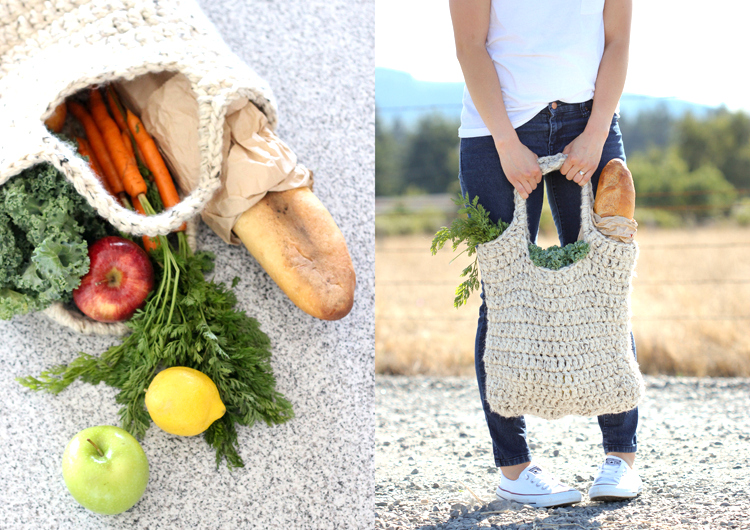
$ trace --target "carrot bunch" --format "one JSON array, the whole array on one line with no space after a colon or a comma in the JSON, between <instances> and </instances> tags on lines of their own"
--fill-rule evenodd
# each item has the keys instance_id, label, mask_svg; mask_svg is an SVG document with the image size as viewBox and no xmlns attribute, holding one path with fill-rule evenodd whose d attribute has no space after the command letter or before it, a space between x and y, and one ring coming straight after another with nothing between
<instances>
[{"instance_id":1,"label":"carrot bunch","mask_svg":"<svg viewBox=\"0 0 750 530\"><path fill-rule=\"evenodd\" d=\"M131 202L134 209L144 216L151 207L146 198L148 188L140 168L154 180L165 209L175 206L180 200L172 178L154 141L136 115L122 105L110 85L106 91L107 104L99 90L95 88L90 90L89 108L72 101L67 102L67 109L83 126L87 139L77 138L80 154L88 158L91 168L107 191L117 198L121 204L130 207ZM145 250L157 249L156 238L143 236ZM186 229L184 224L179 230Z\"/></svg>"}]
</instances>

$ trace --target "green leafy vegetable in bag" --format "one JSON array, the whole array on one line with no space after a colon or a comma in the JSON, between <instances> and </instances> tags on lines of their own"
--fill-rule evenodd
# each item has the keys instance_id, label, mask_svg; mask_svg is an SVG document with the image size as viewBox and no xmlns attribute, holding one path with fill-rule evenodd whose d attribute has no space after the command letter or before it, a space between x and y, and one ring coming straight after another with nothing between
<instances>
[{"instance_id":1,"label":"green leafy vegetable in bag","mask_svg":"<svg viewBox=\"0 0 750 530\"><path fill-rule=\"evenodd\" d=\"M88 244L113 232L108 225L62 175L50 164L40 164L25 170L0 187L0 318L9 319L13 316L44 309L56 301L67 302L71 300L71 293L80 283L80 278L89 270Z\"/></svg>"},{"instance_id":2,"label":"green leafy vegetable in bag","mask_svg":"<svg viewBox=\"0 0 750 530\"><path fill-rule=\"evenodd\" d=\"M452 243L452 249L454 253L463 242L467 248L454 258L455 259L466 251L467 256L475 255L477 246L497 238L509 225L501 221L495 223L489 218L489 213L478 201L478 196L471 202L467 193L465 197L459 193L457 198L453 198L453 202L460 207L458 211L459 216L453 220L450 227L442 227L433 239L431 246L431 251L434 256L450 239ZM460 276L468 278L458 286L455 293L454 306L458 307L466 303L472 291L479 289L479 271L477 257L474 261L462 271Z\"/></svg>"},{"instance_id":3,"label":"green leafy vegetable in bag","mask_svg":"<svg viewBox=\"0 0 750 530\"><path fill-rule=\"evenodd\" d=\"M545 249L529 243L530 260L537 266L553 270L558 270L573 263L582 259L586 256L589 250L589 244L583 241L577 241L563 247L553 246Z\"/></svg>"},{"instance_id":4,"label":"green leafy vegetable in bag","mask_svg":"<svg viewBox=\"0 0 750 530\"><path fill-rule=\"evenodd\" d=\"M451 223L450 227L442 227L434 237L431 246L431 251L434 256L448 241L452 241L452 249L454 253L461 244L465 244L467 248L458 255L465 253L469 256L476 255L476 246L492 241L501 235L509 225L501 220L495 223L490 219L489 213L478 201L478 196L470 201L468 193L464 196L460 194L452 200L460 207L458 211L459 216ZM529 243L530 260L537 266L557 270L584 258L589 250L588 243L580 241L561 247L555 246L544 249ZM462 271L460 276L467 279L458 286L455 292L454 306L459 307L467 302L472 292L480 287L478 262L476 256L474 261Z\"/></svg>"}]
</instances>

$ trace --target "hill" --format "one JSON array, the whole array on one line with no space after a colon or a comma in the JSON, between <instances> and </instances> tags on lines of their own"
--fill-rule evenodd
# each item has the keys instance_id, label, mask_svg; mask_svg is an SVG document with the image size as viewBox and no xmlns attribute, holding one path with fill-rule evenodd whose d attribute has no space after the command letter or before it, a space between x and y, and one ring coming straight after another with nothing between
<instances>
[{"instance_id":1,"label":"hill","mask_svg":"<svg viewBox=\"0 0 750 530\"><path fill-rule=\"evenodd\" d=\"M437 112L457 121L460 117L464 83L452 83L430 82L416 80L409 73L383 68L376 68L375 76L376 92L376 100L379 116L385 124L390 124L398 116L406 126L412 126L424 113ZM663 106L673 118L678 118L689 111L698 117L703 116L714 108L673 98L661 98L627 93L622 96L620 103L622 116L633 119L642 112L653 110Z\"/></svg>"}]
</instances>

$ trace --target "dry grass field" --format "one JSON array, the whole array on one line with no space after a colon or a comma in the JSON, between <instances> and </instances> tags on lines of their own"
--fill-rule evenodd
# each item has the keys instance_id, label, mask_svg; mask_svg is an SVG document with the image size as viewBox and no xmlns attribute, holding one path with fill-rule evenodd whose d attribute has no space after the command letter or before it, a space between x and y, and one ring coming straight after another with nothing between
<instances>
[{"instance_id":1,"label":"dry grass field","mask_svg":"<svg viewBox=\"0 0 750 530\"><path fill-rule=\"evenodd\" d=\"M640 228L636 237L640 247L632 302L634 332L640 366L644 373L704 376L750 376L750 228L724 227L698 227L678 230ZM430 255L430 236L391 236L376 241L376 369L378 373L449 375L473 374L473 349L480 295L474 293L468 304L456 310L453 306L453 291L459 283L459 273L469 260L464 255L453 263L450 248L445 248L435 256ZM556 238L540 236L541 246L557 244Z\"/></svg>"}]
</instances>

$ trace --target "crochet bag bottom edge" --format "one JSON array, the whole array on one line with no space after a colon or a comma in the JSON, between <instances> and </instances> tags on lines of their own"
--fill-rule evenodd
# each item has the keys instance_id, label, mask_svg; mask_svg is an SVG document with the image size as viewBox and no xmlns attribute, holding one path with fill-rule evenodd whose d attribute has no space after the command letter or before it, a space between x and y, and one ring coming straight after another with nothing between
<instances>
[{"instance_id":1,"label":"crochet bag bottom edge","mask_svg":"<svg viewBox=\"0 0 750 530\"><path fill-rule=\"evenodd\" d=\"M530 415L549 420L557 419L571 415L589 417L622 413L632 410L638 406L642 400L645 393L645 385L642 377L622 377L623 381L614 389L606 392L608 405L604 404L599 395L592 393L584 397L580 395L577 388L573 386L560 388L552 388L547 391L542 387L536 386L532 389L525 390L518 387L505 391L501 389L490 390L485 386L486 398L492 412L507 418ZM507 406L520 401L529 401L527 392L533 395L553 395L555 398L534 400L526 407ZM521 393L523 399L518 399Z\"/></svg>"}]
</instances>

